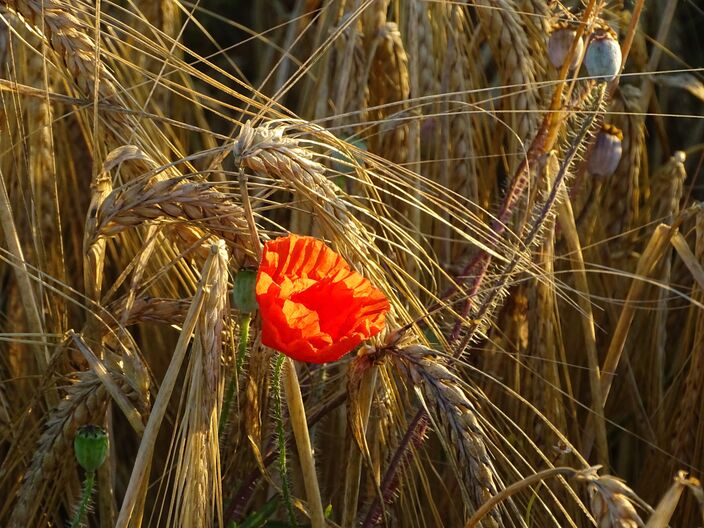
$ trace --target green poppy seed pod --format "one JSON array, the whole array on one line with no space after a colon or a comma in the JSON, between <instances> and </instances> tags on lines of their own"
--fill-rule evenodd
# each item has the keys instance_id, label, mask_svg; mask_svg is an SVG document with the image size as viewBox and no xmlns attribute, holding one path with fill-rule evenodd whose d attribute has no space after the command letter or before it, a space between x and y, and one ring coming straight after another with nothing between
<instances>
[{"instance_id":1,"label":"green poppy seed pod","mask_svg":"<svg viewBox=\"0 0 704 528\"><path fill-rule=\"evenodd\" d=\"M234 281L234 286L232 294L232 302L234 307L242 313L253 313L258 307L255 294L257 271L250 269L241 269L236 275Z\"/></svg>"},{"instance_id":2,"label":"green poppy seed pod","mask_svg":"<svg viewBox=\"0 0 704 528\"><path fill-rule=\"evenodd\" d=\"M108 437L106 431L101 427L89 424L79 428L74 438L74 451L77 461L86 472L94 472L103 464L107 456L108 444Z\"/></svg>"},{"instance_id":3,"label":"green poppy seed pod","mask_svg":"<svg viewBox=\"0 0 704 528\"><path fill-rule=\"evenodd\" d=\"M622 145L623 135L620 129L612 125L605 124L598 133L593 146L590 152L587 167L590 173L596 176L609 176L616 170L622 155Z\"/></svg>"},{"instance_id":4,"label":"green poppy seed pod","mask_svg":"<svg viewBox=\"0 0 704 528\"><path fill-rule=\"evenodd\" d=\"M602 81L610 82L616 77L621 65L622 58L620 46L612 30L601 28L595 31L591 36L584 59L584 63L590 76Z\"/></svg>"},{"instance_id":5,"label":"green poppy seed pod","mask_svg":"<svg viewBox=\"0 0 704 528\"><path fill-rule=\"evenodd\" d=\"M561 68L577 35L576 30L564 22L554 24L549 38L547 50L550 61L556 68ZM574 70L578 66L584 47L584 40L580 37L576 45L569 68L570 70Z\"/></svg>"}]
</instances>

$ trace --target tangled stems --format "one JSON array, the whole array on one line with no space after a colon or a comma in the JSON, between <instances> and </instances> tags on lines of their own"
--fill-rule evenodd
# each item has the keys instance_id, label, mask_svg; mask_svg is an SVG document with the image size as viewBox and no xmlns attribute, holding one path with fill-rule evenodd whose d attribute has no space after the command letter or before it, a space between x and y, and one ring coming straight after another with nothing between
<instances>
[{"instance_id":1,"label":"tangled stems","mask_svg":"<svg viewBox=\"0 0 704 528\"><path fill-rule=\"evenodd\" d=\"M502 501L524 489L537 483L550 478L562 476L571 477L578 473L578 470L568 467L557 467L541 471L530 476L505 488L499 493L483 504L473 515L466 524L465 528L475 528L488 513Z\"/></svg>"},{"instance_id":2,"label":"tangled stems","mask_svg":"<svg viewBox=\"0 0 704 528\"><path fill-rule=\"evenodd\" d=\"M274 370L273 384L275 405L274 412L278 449L279 452L278 457L279 471L281 480L282 496L285 503L290 525L294 528L297 528L290 490L290 485L288 477L286 458L286 435L283 420L283 409L281 393L281 375L283 366L286 356L282 354L277 354Z\"/></svg>"},{"instance_id":3,"label":"tangled stems","mask_svg":"<svg viewBox=\"0 0 704 528\"><path fill-rule=\"evenodd\" d=\"M596 88L593 110L586 115L580 128L567 151L547 197L536 209L535 222L528 228L524 241L526 247L530 247L538 237L550 212L559 197L559 192L567 176L577 154L587 137L598 115L607 92L607 83L600 83ZM391 463L387 470L381 485L382 497L391 497L397 481L396 474L400 468L400 464L410 447L410 440L428 417L426 409L419 409L412 420L401 443L397 448ZM472 339L480 321L488 314L493 302L501 291L500 287L489 288L489 294L479 307L468 329L462 334L462 319L459 319L452 331L451 342L454 357L459 359ZM491 256L487 253L482 253L469 263L465 271L472 270L472 273L462 273L474 276L462 316L466 317L469 313L474 295L478 292L491 262ZM370 509L362 528L374 525L382 506L377 498ZM519 256L514 256L503 269L498 279L499 285L511 274L519 263ZM495 232L496 237L503 231L503 227ZM486 510L482 508L482 516L492 508Z\"/></svg>"},{"instance_id":4,"label":"tangled stems","mask_svg":"<svg viewBox=\"0 0 704 528\"><path fill-rule=\"evenodd\" d=\"M242 313L240 321L240 329L239 334L235 368L227 389L223 404L219 421L219 436L222 438L236 388L236 382L244 360L249 337L249 330L252 317L252 313Z\"/></svg>"}]
</instances>

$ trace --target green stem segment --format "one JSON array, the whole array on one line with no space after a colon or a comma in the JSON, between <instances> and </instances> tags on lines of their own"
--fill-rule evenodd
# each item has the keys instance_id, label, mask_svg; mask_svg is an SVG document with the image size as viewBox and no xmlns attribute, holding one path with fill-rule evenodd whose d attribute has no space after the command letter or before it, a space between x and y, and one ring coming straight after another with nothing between
<instances>
[{"instance_id":1,"label":"green stem segment","mask_svg":"<svg viewBox=\"0 0 704 528\"><path fill-rule=\"evenodd\" d=\"M289 519L289 523L293 528L297 527L291 496L287 470L286 453L286 433L283 420L283 409L281 385L281 374L286 356L278 353L274 367L274 374L273 385L275 405L274 410L276 430L279 454L278 459L280 477L281 481L282 495L287 511Z\"/></svg>"},{"instance_id":2,"label":"green stem segment","mask_svg":"<svg viewBox=\"0 0 704 528\"><path fill-rule=\"evenodd\" d=\"M95 477L95 472L87 472L84 483L83 492L79 506L74 518L69 528L77 528L80 526L82 519L86 512L89 504L93 489Z\"/></svg>"},{"instance_id":3,"label":"green stem segment","mask_svg":"<svg viewBox=\"0 0 704 528\"><path fill-rule=\"evenodd\" d=\"M219 421L219 437L223 435L236 389L237 381L245 356L249 338L249 332L252 315L251 313L242 313L240 321L239 330L238 348L235 363L235 368L227 388Z\"/></svg>"}]
</instances>

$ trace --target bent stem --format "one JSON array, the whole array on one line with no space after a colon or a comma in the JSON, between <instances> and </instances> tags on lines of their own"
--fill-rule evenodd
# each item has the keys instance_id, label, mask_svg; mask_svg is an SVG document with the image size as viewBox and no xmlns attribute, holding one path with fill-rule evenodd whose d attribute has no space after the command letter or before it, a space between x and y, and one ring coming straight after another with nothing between
<instances>
[{"instance_id":1,"label":"bent stem","mask_svg":"<svg viewBox=\"0 0 704 528\"><path fill-rule=\"evenodd\" d=\"M95 477L95 472L87 472L84 483L84 487L78 509L71 523L70 528L77 528L80 526L82 519L86 512L89 504L93 489Z\"/></svg>"},{"instance_id":2,"label":"bent stem","mask_svg":"<svg viewBox=\"0 0 704 528\"><path fill-rule=\"evenodd\" d=\"M294 363L290 358L285 358L283 372L283 380L290 418L301 466L311 520L312 528L322 528L326 526L313 455L302 396Z\"/></svg>"},{"instance_id":3,"label":"bent stem","mask_svg":"<svg viewBox=\"0 0 704 528\"><path fill-rule=\"evenodd\" d=\"M499 493L488 500L479 508L469 520L464 528L475 528L484 517L495 507L502 501L526 488L549 478L560 477L572 477L579 471L569 467L557 467L538 472L505 488Z\"/></svg>"},{"instance_id":4,"label":"bent stem","mask_svg":"<svg viewBox=\"0 0 704 528\"><path fill-rule=\"evenodd\" d=\"M219 420L219 436L222 437L225 429L236 387L237 381L245 355L249 337L249 330L252 317L251 313L243 313L241 316L238 340L238 348L235 360L235 367L226 392Z\"/></svg>"}]
</instances>

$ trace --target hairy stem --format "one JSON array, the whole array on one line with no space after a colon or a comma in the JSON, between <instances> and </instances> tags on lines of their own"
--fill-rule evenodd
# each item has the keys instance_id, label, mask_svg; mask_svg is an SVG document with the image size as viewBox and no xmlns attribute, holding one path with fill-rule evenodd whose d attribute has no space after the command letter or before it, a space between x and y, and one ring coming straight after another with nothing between
<instances>
[{"instance_id":1,"label":"hairy stem","mask_svg":"<svg viewBox=\"0 0 704 528\"><path fill-rule=\"evenodd\" d=\"M77 512L74 517L70 526L72 528L78 528L80 525L83 517L87 510L93 490L95 476L95 472L87 472L84 484L83 491Z\"/></svg>"},{"instance_id":2,"label":"hairy stem","mask_svg":"<svg viewBox=\"0 0 704 528\"><path fill-rule=\"evenodd\" d=\"M293 528L297 527L291 496L290 485L288 477L286 450L286 435L283 420L283 408L281 390L281 377L282 369L285 359L284 354L278 354L275 363L273 385L275 406L274 411L278 449L279 451L278 460L281 483L282 495L286 508L290 524Z\"/></svg>"},{"instance_id":3,"label":"hairy stem","mask_svg":"<svg viewBox=\"0 0 704 528\"><path fill-rule=\"evenodd\" d=\"M408 455L408 450L412 444L414 439L418 438L418 431L422 430L426 425L429 417L425 410L421 409L415 415L394 454L385 473L381 483L381 496L386 501L391 497L398 483L397 474L406 459ZM362 525L362 528L370 528L378 524L383 511L383 505L378 495L372 504Z\"/></svg>"},{"instance_id":4,"label":"hairy stem","mask_svg":"<svg viewBox=\"0 0 704 528\"><path fill-rule=\"evenodd\" d=\"M242 313L240 323L238 341L238 346L235 363L235 368L229 383L224 400L219 421L219 437L223 436L237 384L237 380L239 376L246 352L249 336L250 323L252 318L251 313Z\"/></svg>"}]
</instances>

